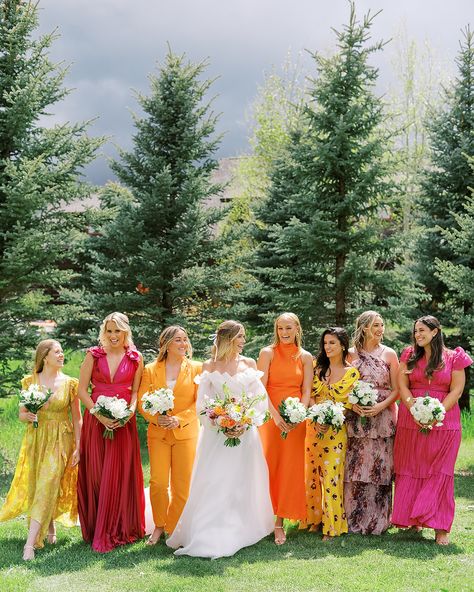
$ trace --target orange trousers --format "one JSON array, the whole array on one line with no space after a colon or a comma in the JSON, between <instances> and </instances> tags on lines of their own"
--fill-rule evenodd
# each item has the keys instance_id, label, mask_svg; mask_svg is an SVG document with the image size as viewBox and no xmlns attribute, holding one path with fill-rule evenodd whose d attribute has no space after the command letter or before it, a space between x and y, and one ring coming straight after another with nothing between
<instances>
[{"instance_id":1,"label":"orange trousers","mask_svg":"<svg viewBox=\"0 0 474 592\"><path fill-rule=\"evenodd\" d=\"M172 533L178 521L188 497L192 471L196 450L197 438L178 440L171 430L157 429L151 425L147 436L150 461L150 499L155 527L163 527L168 534Z\"/></svg>"}]
</instances>

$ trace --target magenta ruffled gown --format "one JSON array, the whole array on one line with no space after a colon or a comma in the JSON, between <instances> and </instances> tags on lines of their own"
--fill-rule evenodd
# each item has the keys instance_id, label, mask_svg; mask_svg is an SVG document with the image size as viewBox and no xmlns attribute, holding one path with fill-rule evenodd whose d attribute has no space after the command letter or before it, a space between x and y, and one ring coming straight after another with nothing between
<instances>
[{"instance_id":1,"label":"magenta ruffled gown","mask_svg":"<svg viewBox=\"0 0 474 592\"><path fill-rule=\"evenodd\" d=\"M422 526L449 532L454 518L455 505L454 496L454 468L461 440L460 408L457 403L447 412L442 426L436 427L428 434L422 434L405 405L400 404L394 449L395 487L393 510L391 522L398 527ZM449 392L452 372L466 368L473 362L462 348L458 347L453 351L447 350L443 353L444 367L434 372L431 382L425 375L426 360L421 358L409 376L409 387L414 398L427 395L443 401ZM400 360L406 363L414 350L410 346L403 351Z\"/></svg>"},{"instance_id":2,"label":"magenta ruffled gown","mask_svg":"<svg viewBox=\"0 0 474 592\"><path fill-rule=\"evenodd\" d=\"M115 430L113 439L103 439L104 426L87 411L85 411L81 439L78 481L78 508L81 527L84 540L91 543L94 550L98 552L108 552L117 546L136 541L144 536L144 493L139 441L135 417L131 418L124 426ZM93 387L91 398L95 402L99 395L116 396L126 399L129 404L131 398L131 387L140 359L138 351L128 348L115 374L112 383L105 350L99 346L88 349L94 358L94 362L91 380Z\"/></svg>"}]
</instances>

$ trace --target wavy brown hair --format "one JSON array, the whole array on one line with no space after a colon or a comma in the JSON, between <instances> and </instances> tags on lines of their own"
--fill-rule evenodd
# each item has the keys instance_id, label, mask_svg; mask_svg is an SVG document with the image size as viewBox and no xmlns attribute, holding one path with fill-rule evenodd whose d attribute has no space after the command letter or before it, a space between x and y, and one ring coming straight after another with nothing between
<instances>
[{"instance_id":1,"label":"wavy brown hair","mask_svg":"<svg viewBox=\"0 0 474 592\"><path fill-rule=\"evenodd\" d=\"M431 379L434 372L444 367L443 352L445 348L443 336L440 323L436 317L429 315L418 318L414 323L412 332L413 352L407 362L407 367L408 371L412 371L418 362L425 354L425 349L417 344L415 338L415 327L418 322L422 323L431 330L438 329L438 333L433 338L430 343L431 349L431 355L425 370L425 376Z\"/></svg>"},{"instance_id":2,"label":"wavy brown hair","mask_svg":"<svg viewBox=\"0 0 474 592\"><path fill-rule=\"evenodd\" d=\"M326 376L330 366L330 361L324 349L324 339L326 335L332 335L336 337L341 344L342 348L342 361L345 366L349 348L349 336L345 329L340 327L327 327L322 334L320 340L319 349L316 360L316 373L320 380L323 380Z\"/></svg>"},{"instance_id":3,"label":"wavy brown hair","mask_svg":"<svg viewBox=\"0 0 474 592\"><path fill-rule=\"evenodd\" d=\"M48 354L53 349L56 344L60 345L59 341L52 339L46 339L38 343L35 354L34 365L34 369L33 373L38 374L42 372L44 367L44 361Z\"/></svg>"}]
</instances>

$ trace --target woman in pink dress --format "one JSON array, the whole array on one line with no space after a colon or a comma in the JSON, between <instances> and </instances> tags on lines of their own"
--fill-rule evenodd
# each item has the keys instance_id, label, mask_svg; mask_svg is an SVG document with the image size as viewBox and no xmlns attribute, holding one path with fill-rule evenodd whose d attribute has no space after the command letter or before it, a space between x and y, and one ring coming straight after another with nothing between
<instances>
[{"instance_id":1,"label":"woman in pink dress","mask_svg":"<svg viewBox=\"0 0 474 592\"><path fill-rule=\"evenodd\" d=\"M403 403L400 407L394 448L395 490L392 523L398 527L419 529L426 527L435 529L435 543L447 546L454 515L454 467L461 440L460 410L458 400L463 391L465 380L464 368L472 364L471 359L460 346L453 351L445 348L439 320L432 316L423 316L414 323L413 337L414 345L404 350L400 360L399 381L400 393ZM434 425L428 434L421 433L419 425L413 418L409 410L414 403L414 399L426 395L439 399L447 410L442 425Z\"/></svg>"},{"instance_id":2,"label":"woman in pink dress","mask_svg":"<svg viewBox=\"0 0 474 592\"><path fill-rule=\"evenodd\" d=\"M141 354L134 348L127 316L116 312L107 316L102 324L99 338L101 346L89 348L81 368L79 387L79 397L86 408L81 439L78 484L78 510L84 541L91 542L93 550L100 552L109 552L116 546L136 541L144 536L144 493L140 451L135 415L137 396L143 365ZM125 399L133 412L124 426L113 420L91 412L97 399L101 395ZM114 430L114 439L103 438L104 427ZM91 395L87 392L91 383L92 389Z\"/></svg>"},{"instance_id":3,"label":"woman in pink dress","mask_svg":"<svg viewBox=\"0 0 474 592\"><path fill-rule=\"evenodd\" d=\"M393 450L397 413L397 406L395 402L398 397L397 386L398 358L394 350L382 344L385 327L382 317L376 311L365 311L356 319L356 328L353 339L353 346L350 350L350 363L359 370L361 380L372 384L378 394L377 403L370 407L364 407L354 404L348 413L346 421L348 440L344 482L344 500L349 532L354 533L380 535L389 528L392 505ZM360 419L365 416L365 423Z\"/></svg>"}]
</instances>

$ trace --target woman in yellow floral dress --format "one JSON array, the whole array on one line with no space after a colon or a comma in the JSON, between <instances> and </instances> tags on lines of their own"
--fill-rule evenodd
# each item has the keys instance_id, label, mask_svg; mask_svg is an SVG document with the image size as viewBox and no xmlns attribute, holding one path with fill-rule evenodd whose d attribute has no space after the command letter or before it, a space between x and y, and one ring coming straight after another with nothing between
<instances>
[{"instance_id":1,"label":"woman in yellow floral dress","mask_svg":"<svg viewBox=\"0 0 474 592\"><path fill-rule=\"evenodd\" d=\"M310 423L307 428L305 447L306 451L306 468L307 520L301 525L315 531L322 522L323 541L328 540L332 537L347 533L348 529L343 500L344 478L344 466L347 444L347 434L345 424L337 434L331 427ZM347 398L359 376L358 371L346 362L349 346L349 337L344 329L337 327L325 329L322 335L316 365L313 387L314 403L320 403L329 399L335 402L342 402L346 408L352 408Z\"/></svg>"},{"instance_id":2,"label":"woman in yellow floral dress","mask_svg":"<svg viewBox=\"0 0 474 592\"><path fill-rule=\"evenodd\" d=\"M27 512L29 520L29 531L23 554L24 561L34 559L35 548L43 547L43 540L47 536L48 542L54 544L56 540L54 519L67 526L75 526L77 522L77 499L76 488L80 433L82 421L77 391L78 381L62 373L64 356L61 346L57 341L49 339L40 342L36 350L34 374L22 378L22 389L27 389L33 382L53 392L47 403L35 414L20 406L19 419L27 424L14 477L4 505L0 511L0 522L10 519ZM35 420L39 423L37 429L32 425Z\"/></svg>"}]
</instances>

